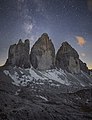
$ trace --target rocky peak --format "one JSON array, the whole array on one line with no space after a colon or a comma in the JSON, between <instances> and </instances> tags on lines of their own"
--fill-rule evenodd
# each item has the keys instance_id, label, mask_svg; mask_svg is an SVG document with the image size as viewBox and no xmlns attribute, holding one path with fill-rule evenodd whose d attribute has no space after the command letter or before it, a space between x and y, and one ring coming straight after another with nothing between
<instances>
[{"instance_id":1,"label":"rocky peak","mask_svg":"<svg viewBox=\"0 0 92 120\"><path fill-rule=\"evenodd\" d=\"M49 37L47 33L43 33L41 36L41 38L48 38L49 40Z\"/></svg>"},{"instance_id":2,"label":"rocky peak","mask_svg":"<svg viewBox=\"0 0 92 120\"><path fill-rule=\"evenodd\" d=\"M55 60L55 50L54 46L52 42L49 38L48 34L46 33L42 34L42 35L36 42L33 46L31 50L31 54L30 57L31 63L33 67L39 70L45 70L54 68Z\"/></svg>"},{"instance_id":3,"label":"rocky peak","mask_svg":"<svg viewBox=\"0 0 92 120\"><path fill-rule=\"evenodd\" d=\"M71 55L69 56L72 56L76 58L80 57L79 56L76 50L73 48L72 47L68 42L63 42L59 50L63 53L61 54L66 54L67 53Z\"/></svg>"},{"instance_id":4,"label":"rocky peak","mask_svg":"<svg viewBox=\"0 0 92 120\"><path fill-rule=\"evenodd\" d=\"M30 44L29 40L25 40L24 44L21 39L20 39L18 43L18 44L11 45L9 49L8 56L8 58L5 65L8 65L21 67L26 68L30 67L30 61L29 56Z\"/></svg>"},{"instance_id":5,"label":"rocky peak","mask_svg":"<svg viewBox=\"0 0 92 120\"><path fill-rule=\"evenodd\" d=\"M56 55L56 67L59 68L64 69L62 70L67 70L68 72L75 73L80 73L80 67L79 60L79 56L76 50L73 48L71 46L68 42L63 42L61 46Z\"/></svg>"},{"instance_id":6,"label":"rocky peak","mask_svg":"<svg viewBox=\"0 0 92 120\"><path fill-rule=\"evenodd\" d=\"M68 48L72 46L66 41L62 43L62 46L67 47L68 47Z\"/></svg>"},{"instance_id":7,"label":"rocky peak","mask_svg":"<svg viewBox=\"0 0 92 120\"><path fill-rule=\"evenodd\" d=\"M61 48L62 48L62 52L66 53L67 52L71 51L72 49L71 45L67 42L63 42Z\"/></svg>"},{"instance_id":8,"label":"rocky peak","mask_svg":"<svg viewBox=\"0 0 92 120\"><path fill-rule=\"evenodd\" d=\"M77 52L67 41L63 42L56 55L56 58L55 55L55 49L51 39L49 37L47 33L43 33L35 43L32 48L31 51L30 55L29 56L30 47L30 43L28 39L27 38L24 42L20 39L17 44L14 44L10 46L8 53L8 58L5 64L6 65L16 66L24 68L29 68L31 63L35 69L42 70L47 70L52 69L56 67L60 69L60 68L67 71L75 74L76 73L80 73L81 70L87 73L88 74L90 74L90 70L89 72L87 65L80 60Z\"/></svg>"},{"instance_id":9,"label":"rocky peak","mask_svg":"<svg viewBox=\"0 0 92 120\"><path fill-rule=\"evenodd\" d=\"M48 42L49 39L50 41L48 34L47 33L43 33L40 38L43 42Z\"/></svg>"},{"instance_id":10,"label":"rocky peak","mask_svg":"<svg viewBox=\"0 0 92 120\"><path fill-rule=\"evenodd\" d=\"M19 44L23 44L22 39L19 39L18 45Z\"/></svg>"}]
</instances>

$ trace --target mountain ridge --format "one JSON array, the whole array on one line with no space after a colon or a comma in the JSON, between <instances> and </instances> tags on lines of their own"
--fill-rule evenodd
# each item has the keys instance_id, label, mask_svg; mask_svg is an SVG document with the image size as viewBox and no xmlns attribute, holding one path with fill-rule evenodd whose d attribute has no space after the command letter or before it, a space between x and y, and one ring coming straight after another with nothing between
<instances>
[{"instance_id":1,"label":"mountain ridge","mask_svg":"<svg viewBox=\"0 0 92 120\"><path fill-rule=\"evenodd\" d=\"M74 73L80 73L81 70L87 73L87 74L91 74L90 73L88 69L87 64L82 62L79 58L79 55L77 51L73 48L72 47L68 42L63 42L59 49L58 50L56 54L55 53L55 49L54 44L53 44L51 39L49 39L49 37L47 33L43 33L39 39L38 37L38 39L33 46L30 52L30 44L29 40L25 40L24 43L20 39L18 43L10 46L8 53L8 58L5 64L6 65L18 66L19 67L30 68L30 66L32 66L36 69L42 70L46 70L56 68L60 68L69 72ZM66 52L63 51L65 50ZM63 52L65 53L62 53Z\"/></svg>"},{"instance_id":2,"label":"mountain ridge","mask_svg":"<svg viewBox=\"0 0 92 120\"><path fill-rule=\"evenodd\" d=\"M5 64L4 66L0 67L0 120L88 120L92 119L92 76L89 75L87 67L81 60L80 62L79 56L76 50L69 45L68 43L64 42L58 51L56 57L55 55L55 51L53 43L52 43L47 34L43 34L39 39L34 45L33 49L30 54L29 51L29 40L26 41L26 43L21 41L21 40L16 44L13 45L13 49L11 45L8 53L8 59Z\"/></svg>"}]
</instances>

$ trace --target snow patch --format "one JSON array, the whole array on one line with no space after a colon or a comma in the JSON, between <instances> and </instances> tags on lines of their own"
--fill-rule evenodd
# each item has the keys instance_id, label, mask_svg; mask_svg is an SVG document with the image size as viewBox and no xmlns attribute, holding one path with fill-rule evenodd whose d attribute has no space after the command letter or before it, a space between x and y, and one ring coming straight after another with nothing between
<instances>
[{"instance_id":1,"label":"snow patch","mask_svg":"<svg viewBox=\"0 0 92 120\"><path fill-rule=\"evenodd\" d=\"M12 84L16 85L17 86L26 86L31 84L31 82L34 84L44 85L46 80L51 86L55 86L58 87L62 84L68 86L70 86L75 85L84 87L88 85L90 85L91 87L92 83L91 81L92 81L88 75L82 72L80 75L80 77L76 75L69 73L66 71L55 69L43 71L39 71L34 69L34 68L27 69L17 68L16 67L11 70L6 70L2 71L7 75L10 76L13 80ZM81 77L82 74L86 79L87 77L87 80L80 79Z\"/></svg>"},{"instance_id":2,"label":"snow patch","mask_svg":"<svg viewBox=\"0 0 92 120\"><path fill-rule=\"evenodd\" d=\"M70 85L69 81L68 81L67 77L64 72L60 70L61 71L59 71L55 69L51 70L47 70L46 72L42 72L45 77L51 80L57 81L58 82L62 84L69 85ZM62 78L63 78L63 79L62 80Z\"/></svg>"},{"instance_id":3,"label":"snow patch","mask_svg":"<svg viewBox=\"0 0 92 120\"><path fill-rule=\"evenodd\" d=\"M19 93L21 90L22 89L18 89L15 93L16 96L20 94Z\"/></svg>"},{"instance_id":4,"label":"snow patch","mask_svg":"<svg viewBox=\"0 0 92 120\"><path fill-rule=\"evenodd\" d=\"M5 75L9 75L9 71L8 70L4 70Z\"/></svg>"},{"instance_id":5,"label":"snow patch","mask_svg":"<svg viewBox=\"0 0 92 120\"><path fill-rule=\"evenodd\" d=\"M36 95L36 96L41 98L42 99L46 101L48 101L48 99L40 95Z\"/></svg>"}]
</instances>

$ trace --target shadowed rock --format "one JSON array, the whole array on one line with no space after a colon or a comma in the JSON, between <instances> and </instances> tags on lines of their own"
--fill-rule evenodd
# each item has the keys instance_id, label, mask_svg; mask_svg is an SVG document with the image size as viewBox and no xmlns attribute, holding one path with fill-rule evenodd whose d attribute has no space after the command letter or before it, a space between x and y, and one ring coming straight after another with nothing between
<instances>
[{"instance_id":1,"label":"shadowed rock","mask_svg":"<svg viewBox=\"0 0 92 120\"><path fill-rule=\"evenodd\" d=\"M92 69L91 70L90 68L89 73L92 77Z\"/></svg>"},{"instance_id":2,"label":"shadowed rock","mask_svg":"<svg viewBox=\"0 0 92 120\"><path fill-rule=\"evenodd\" d=\"M55 54L55 49L53 44L51 40L49 39L48 34L45 33L43 34L42 35L36 42L33 46L31 50L31 53L30 58L32 66L36 69L41 70L45 70L54 68Z\"/></svg>"},{"instance_id":3,"label":"shadowed rock","mask_svg":"<svg viewBox=\"0 0 92 120\"><path fill-rule=\"evenodd\" d=\"M84 63L80 60L79 59L80 65L80 69L84 72L88 74L90 74L90 71L89 71L86 63Z\"/></svg>"},{"instance_id":4,"label":"shadowed rock","mask_svg":"<svg viewBox=\"0 0 92 120\"><path fill-rule=\"evenodd\" d=\"M67 70L68 72L75 73L80 73L80 69L79 56L77 52L74 48L71 47L71 44L70 46L68 42L63 42L62 45L58 51L56 55L56 67L59 68L64 69L62 70Z\"/></svg>"},{"instance_id":5,"label":"shadowed rock","mask_svg":"<svg viewBox=\"0 0 92 120\"><path fill-rule=\"evenodd\" d=\"M30 62L29 55L30 45L29 40L25 40L24 44L21 39L20 39L18 43L18 44L11 45L9 49L8 56L8 58L5 64L6 65L16 66L24 68L29 68L30 66Z\"/></svg>"}]
</instances>

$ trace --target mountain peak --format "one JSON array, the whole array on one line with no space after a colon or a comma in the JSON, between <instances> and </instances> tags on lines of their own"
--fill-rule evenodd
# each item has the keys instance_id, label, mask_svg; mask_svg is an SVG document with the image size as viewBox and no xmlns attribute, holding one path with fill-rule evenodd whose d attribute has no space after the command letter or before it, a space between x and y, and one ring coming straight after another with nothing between
<instances>
[{"instance_id":1,"label":"mountain peak","mask_svg":"<svg viewBox=\"0 0 92 120\"><path fill-rule=\"evenodd\" d=\"M64 46L70 46L70 44L66 41L61 44Z\"/></svg>"},{"instance_id":2,"label":"mountain peak","mask_svg":"<svg viewBox=\"0 0 92 120\"><path fill-rule=\"evenodd\" d=\"M40 36L43 37L49 37L47 33L44 33Z\"/></svg>"},{"instance_id":3,"label":"mountain peak","mask_svg":"<svg viewBox=\"0 0 92 120\"><path fill-rule=\"evenodd\" d=\"M56 65L59 69L60 68L64 70L67 70L68 72L75 73L80 73L80 67L79 60L79 56L76 50L73 48L71 46L68 42L63 42L56 55Z\"/></svg>"},{"instance_id":4,"label":"mountain peak","mask_svg":"<svg viewBox=\"0 0 92 120\"><path fill-rule=\"evenodd\" d=\"M5 64L5 65L9 65L14 66L25 68L29 68L31 64L35 69L42 70L47 70L52 69L56 67L56 68L60 68L67 71L71 73L77 74L81 72L81 70L89 74L89 71L86 64L82 62L79 58L79 54L78 53L67 41L63 42L60 48L59 48L57 53L55 57L55 48L53 43L51 39L49 39L49 37L47 33L43 33L35 43L31 49L31 53L29 55L30 47L30 42L27 38L24 42L20 39L18 43L16 44L10 45L9 51L8 54L8 58Z\"/></svg>"},{"instance_id":5,"label":"mountain peak","mask_svg":"<svg viewBox=\"0 0 92 120\"><path fill-rule=\"evenodd\" d=\"M48 34L47 33L43 33L41 37L36 41L31 50L31 56L30 54L31 58L31 64L32 64L34 68L41 70L46 70L54 68L55 54L55 50L54 46L52 42L49 38Z\"/></svg>"},{"instance_id":6,"label":"mountain peak","mask_svg":"<svg viewBox=\"0 0 92 120\"><path fill-rule=\"evenodd\" d=\"M29 68L30 66L29 54L30 46L29 40L25 40L24 44L21 39L20 39L18 43L19 44L14 44L10 46L8 54L8 58L5 65L18 66L18 67Z\"/></svg>"},{"instance_id":7,"label":"mountain peak","mask_svg":"<svg viewBox=\"0 0 92 120\"><path fill-rule=\"evenodd\" d=\"M22 40L23 39L19 39L18 45L19 44L23 43Z\"/></svg>"}]
</instances>

